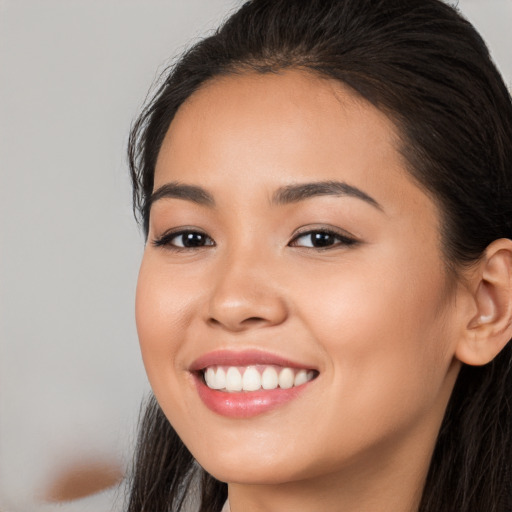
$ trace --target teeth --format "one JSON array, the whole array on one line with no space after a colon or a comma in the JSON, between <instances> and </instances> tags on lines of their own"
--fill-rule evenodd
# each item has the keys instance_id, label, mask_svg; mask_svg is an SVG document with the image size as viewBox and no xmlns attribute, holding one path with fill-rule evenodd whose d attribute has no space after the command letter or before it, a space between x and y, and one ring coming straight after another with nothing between
<instances>
[{"instance_id":1,"label":"teeth","mask_svg":"<svg viewBox=\"0 0 512 512\"><path fill-rule=\"evenodd\" d=\"M276 370L272 367L267 367L264 371L262 375L262 385L263 389L268 390L276 389L278 386L278 375Z\"/></svg>"},{"instance_id":2,"label":"teeth","mask_svg":"<svg viewBox=\"0 0 512 512\"><path fill-rule=\"evenodd\" d=\"M302 385L314 378L316 373L315 371L302 369L296 370L289 368L282 368L269 365L267 366L229 367L214 366L208 367L204 372L204 380L209 388L217 390L224 390L228 392L255 391L262 389L266 390L271 390L279 388L288 389L293 387Z\"/></svg>"},{"instance_id":3,"label":"teeth","mask_svg":"<svg viewBox=\"0 0 512 512\"><path fill-rule=\"evenodd\" d=\"M215 389L222 389L226 388L226 373L223 369L219 367L217 370L216 375L216 385Z\"/></svg>"},{"instance_id":4,"label":"teeth","mask_svg":"<svg viewBox=\"0 0 512 512\"><path fill-rule=\"evenodd\" d=\"M307 370L299 370L295 376L294 381L294 386L298 386L307 382L308 380Z\"/></svg>"},{"instance_id":5,"label":"teeth","mask_svg":"<svg viewBox=\"0 0 512 512\"><path fill-rule=\"evenodd\" d=\"M279 384L280 388L284 389L288 389L294 386L294 372L289 368L283 368L279 374Z\"/></svg>"},{"instance_id":6,"label":"teeth","mask_svg":"<svg viewBox=\"0 0 512 512\"><path fill-rule=\"evenodd\" d=\"M205 381L208 387L214 389L218 389L216 383L216 374L215 370L211 367L208 367L204 375L205 379Z\"/></svg>"},{"instance_id":7,"label":"teeth","mask_svg":"<svg viewBox=\"0 0 512 512\"><path fill-rule=\"evenodd\" d=\"M242 377L240 371L235 367L230 367L226 374L226 383L225 387L227 391L242 391Z\"/></svg>"},{"instance_id":8,"label":"teeth","mask_svg":"<svg viewBox=\"0 0 512 512\"><path fill-rule=\"evenodd\" d=\"M253 367L248 367L245 371L243 377L243 387L242 385L244 391L252 391L259 390L261 386L261 376L257 369Z\"/></svg>"}]
</instances>

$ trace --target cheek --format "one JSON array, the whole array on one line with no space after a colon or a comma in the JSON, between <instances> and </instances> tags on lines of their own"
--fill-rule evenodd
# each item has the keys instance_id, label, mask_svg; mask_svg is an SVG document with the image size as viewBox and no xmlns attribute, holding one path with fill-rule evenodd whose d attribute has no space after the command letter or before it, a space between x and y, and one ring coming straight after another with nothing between
<instances>
[{"instance_id":1,"label":"cheek","mask_svg":"<svg viewBox=\"0 0 512 512\"><path fill-rule=\"evenodd\" d=\"M168 365L173 364L179 370L179 362L176 356L188 325L191 312L188 301L190 286L185 285L178 279L173 279L173 272L160 263L150 254L146 253L143 258L138 278L136 296L136 321L139 340L144 363L151 385L155 388L163 378L168 379L173 378Z\"/></svg>"},{"instance_id":2,"label":"cheek","mask_svg":"<svg viewBox=\"0 0 512 512\"><path fill-rule=\"evenodd\" d=\"M448 304L444 273L437 261L422 261L420 256L402 261L395 255L397 265L389 266L376 264L359 266L361 262L347 261L343 269L330 273L327 280L320 271L315 278L301 279L297 284L297 293L302 302L298 309L303 313L303 320L325 352L330 366L327 374L332 381L332 403L349 404L355 421L364 421L369 409L374 409L383 421L394 415L415 415L422 407L425 411L434 404L440 393L451 359L449 347L451 336L443 310ZM428 273L421 268L429 268Z\"/></svg>"},{"instance_id":3,"label":"cheek","mask_svg":"<svg viewBox=\"0 0 512 512\"><path fill-rule=\"evenodd\" d=\"M150 253L145 252L138 277L136 296L136 322L141 352L146 372L153 392L162 409L175 428L179 428L184 419L191 417L187 402L183 400L184 390L191 388L192 383L184 363L183 355L187 349L186 340L196 308L193 301L198 300L197 283L193 283L193 279L180 279L174 270ZM181 425L181 431L191 432L194 428L192 424L185 422L185 426Z\"/></svg>"}]
</instances>

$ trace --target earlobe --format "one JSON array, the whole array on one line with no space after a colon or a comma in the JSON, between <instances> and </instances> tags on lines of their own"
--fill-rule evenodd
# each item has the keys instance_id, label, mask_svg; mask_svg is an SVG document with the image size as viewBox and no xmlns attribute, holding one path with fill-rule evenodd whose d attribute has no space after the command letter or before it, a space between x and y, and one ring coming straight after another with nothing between
<instances>
[{"instance_id":1,"label":"earlobe","mask_svg":"<svg viewBox=\"0 0 512 512\"><path fill-rule=\"evenodd\" d=\"M469 365L483 365L493 360L512 337L512 240L506 239L499 239L489 245L471 278L474 302L476 306L476 314L470 318L466 325L464 334L458 343L455 355L460 361Z\"/></svg>"}]
</instances>

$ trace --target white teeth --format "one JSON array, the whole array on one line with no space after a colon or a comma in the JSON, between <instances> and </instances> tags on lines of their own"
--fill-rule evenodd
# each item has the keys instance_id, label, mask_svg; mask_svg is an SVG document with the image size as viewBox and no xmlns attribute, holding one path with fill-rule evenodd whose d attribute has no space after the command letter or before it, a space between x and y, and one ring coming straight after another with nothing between
<instances>
[{"instance_id":1,"label":"white teeth","mask_svg":"<svg viewBox=\"0 0 512 512\"><path fill-rule=\"evenodd\" d=\"M205 381L208 387L214 389L218 389L216 385L216 374L215 370L211 367L208 367L204 375L205 379Z\"/></svg>"},{"instance_id":2,"label":"white teeth","mask_svg":"<svg viewBox=\"0 0 512 512\"><path fill-rule=\"evenodd\" d=\"M286 389L302 385L311 380L315 377L316 371L306 369L295 370L291 368L281 368L277 366L269 365L264 367L258 366L239 367L233 366L229 367L213 366L207 368L204 372L204 379L206 384L210 389L228 391L226 392L257 391L262 388L265 390L273 390L279 388Z\"/></svg>"},{"instance_id":3,"label":"white teeth","mask_svg":"<svg viewBox=\"0 0 512 512\"><path fill-rule=\"evenodd\" d=\"M293 371L289 368L283 368L279 374L279 387L283 389L288 389L294 386L294 375Z\"/></svg>"},{"instance_id":4,"label":"white teeth","mask_svg":"<svg viewBox=\"0 0 512 512\"><path fill-rule=\"evenodd\" d=\"M226 386L226 376L225 372L222 368L218 368L216 372L213 367L209 367L205 373L205 380L208 386L212 389L224 389Z\"/></svg>"},{"instance_id":5,"label":"white teeth","mask_svg":"<svg viewBox=\"0 0 512 512\"><path fill-rule=\"evenodd\" d=\"M235 367L229 367L229 368L226 374L226 383L225 387L227 391L242 391L242 377L240 371Z\"/></svg>"},{"instance_id":6,"label":"white teeth","mask_svg":"<svg viewBox=\"0 0 512 512\"><path fill-rule=\"evenodd\" d=\"M267 367L264 371L262 375L262 385L263 389L268 390L276 389L278 386L278 375L276 370L272 367Z\"/></svg>"},{"instance_id":7,"label":"white teeth","mask_svg":"<svg viewBox=\"0 0 512 512\"><path fill-rule=\"evenodd\" d=\"M253 367L248 367L245 371L243 377L243 391L255 391L261 388L261 376L257 369Z\"/></svg>"},{"instance_id":8,"label":"white teeth","mask_svg":"<svg viewBox=\"0 0 512 512\"><path fill-rule=\"evenodd\" d=\"M216 379L215 384L216 382L216 387L213 389L222 389L226 388L226 373L223 368L218 367L216 374Z\"/></svg>"},{"instance_id":9,"label":"white teeth","mask_svg":"<svg viewBox=\"0 0 512 512\"><path fill-rule=\"evenodd\" d=\"M294 386L298 386L307 382L308 380L307 370L299 370L295 376L294 382Z\"/></svg>"}]
</instances>

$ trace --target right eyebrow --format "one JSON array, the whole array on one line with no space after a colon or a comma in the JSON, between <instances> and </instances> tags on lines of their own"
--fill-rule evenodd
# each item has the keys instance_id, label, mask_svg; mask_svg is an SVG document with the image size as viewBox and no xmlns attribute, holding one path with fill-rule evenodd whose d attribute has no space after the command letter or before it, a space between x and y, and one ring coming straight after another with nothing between
<instances>
[{"instance_id":1,"label":"right eyebrow","mask_svg":"<svg viewBox=\"0 0 512 512\"><path fill-rule=\"evenodd\" d=\"M148 209L151 208L152 204L161 199L166 198L174 198L188 200L200 205L211 207L215 207L215 201L212 195L203 188L198 186L181 184L177 182L171 182L163 185L153 192L150 197L148 203Z\"/></svg>"}]
</instances>

